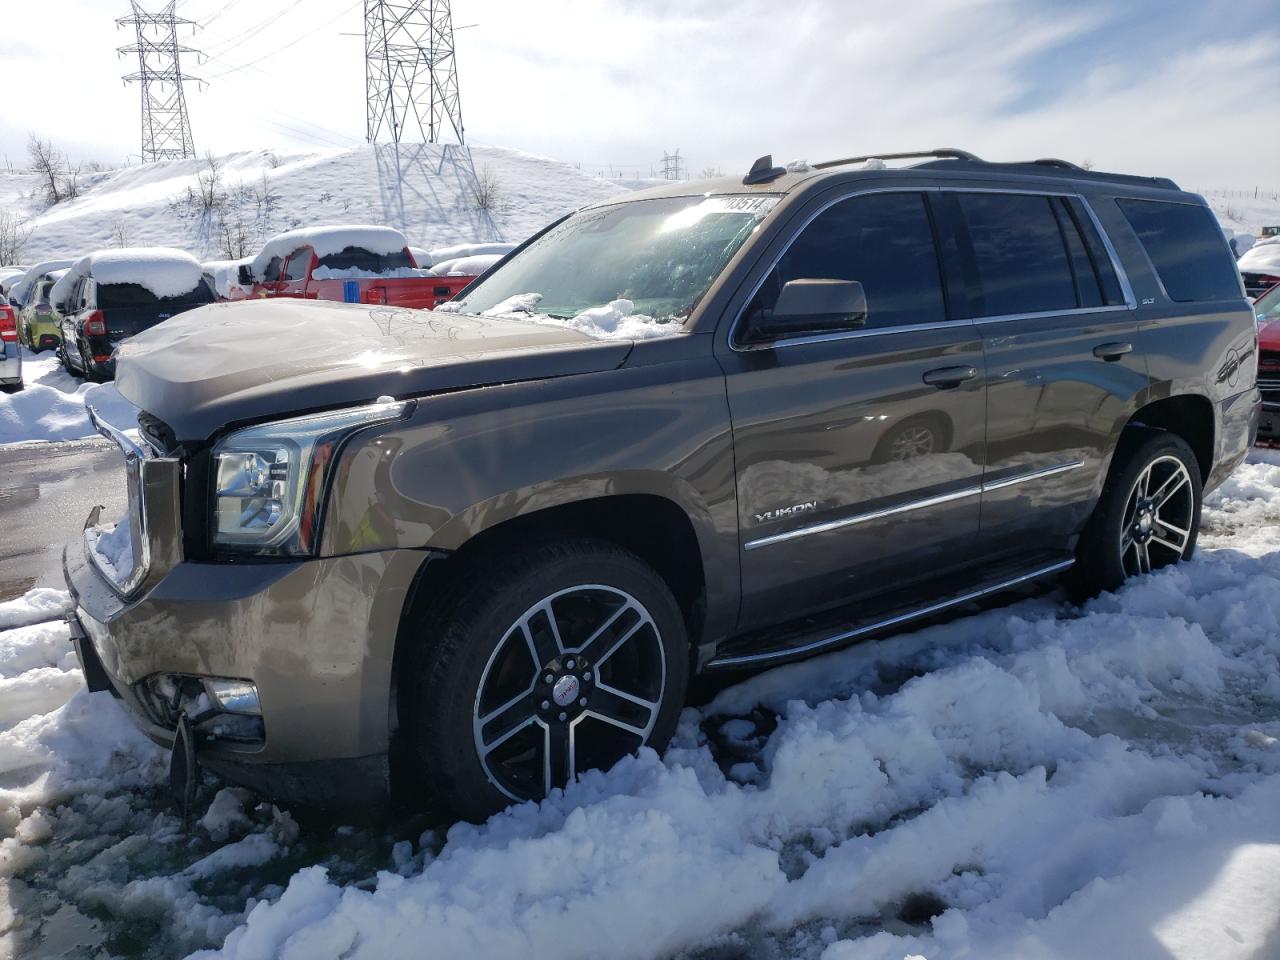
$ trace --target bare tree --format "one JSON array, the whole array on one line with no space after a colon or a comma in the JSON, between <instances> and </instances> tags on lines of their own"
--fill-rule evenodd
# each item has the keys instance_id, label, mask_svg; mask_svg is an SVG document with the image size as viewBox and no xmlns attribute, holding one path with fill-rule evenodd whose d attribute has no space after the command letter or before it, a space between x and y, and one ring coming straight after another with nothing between
<instances>
[{"instance_id":1,"label":"bare tree","mask_svg":"<svg viewBox=\"0 0 1280 960\"><path fill-rule=\"evenodd\" d=\"M112 226L110 237L110 243L113 247L124 248L129 246L129 237L127 225L123 219L117 219Z\"/></svg>"},{"instance_id":2,"label":"bare tree","mask_svg":"<svg viewBox=\"0 0 1280 960\"><path fill-rule=\"evenodd\" d=\"M709 166L703 168L700 172L699 179L709 179L724 177L723 171L717 167Z\"/></svg>"},{"instance_id":3,"label":"bare tree","mask_svg":"<svg viewBox=\"0 0 1280 960\"><path fill-rule=\"evenodd\" d=\"M493 213L501 213L506 205L504 188L498 176L491 166L485 164L478 171L472 188L474 205L477 209Z\"/></svg>"},{"instance_id":4,"label":"bare tree","mask_svg":"<svg viewBox=\"0 0 1280 960\"><path fill-rule=\"evenodd\" d=\"M40 177L41 189L48 204L57 204L63 200L63 182L66 170L66 158L50 141L41 139L34 132L29 134L28 150L32 171Z\"/></svg>"},{"instance_id":5,"label":"bare tree","mask_svg":"<svg viewBox=\"0 0 1280 960\"><path fill-rule=\"evenodd\" d=\"M7 210L0 210L0 265L18 263L32 231L26 225Z\"/></svg>"},{"instance_id":6,"label":"bare tree","mask_svg":"<svg viewBox=\"0 0 1280 960\"><path fill-rule=\"evenodd\" d=\"M222 175L220 162L210 150L206 155L206 169L198 174L197 181L197 202L200 209L205 212L210 212L220 206L225 199L225 195L221 188Z\"/></svg>"},{"instance_id":7,"label":"bare tree","mask_svg":"<svg viewBox=\"0 0 1280 960\"><path fill-rule=\"evenodd\" d=\"M218 240L220 251L225 259L235 260L243 258L253 252L254 244L253 238L238 210L233 217L221 216L218 226Z\"/></svg>"}]
</instances>

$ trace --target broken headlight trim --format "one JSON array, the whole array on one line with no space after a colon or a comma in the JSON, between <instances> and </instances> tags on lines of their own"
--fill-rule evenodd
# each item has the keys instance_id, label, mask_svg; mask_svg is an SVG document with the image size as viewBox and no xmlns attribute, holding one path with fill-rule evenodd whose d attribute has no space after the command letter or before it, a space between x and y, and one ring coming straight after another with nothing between
<instances>
[{"instance_id":1,"label":"broken headlight trim","mask_svg":"<svg viewBox=\"0 0 1280 960\"><path fill-rule=\"evenodd\" d=\"M412 409L414 401L398 401L385 396L370 405L255 426L232 433L214 446L212 470L214 485L211 525L213 546L219 550L264 556L310 556L318 546L319 524L330 469L342 444L361 428L405 418Z\"/></svg>"}]
</instances>

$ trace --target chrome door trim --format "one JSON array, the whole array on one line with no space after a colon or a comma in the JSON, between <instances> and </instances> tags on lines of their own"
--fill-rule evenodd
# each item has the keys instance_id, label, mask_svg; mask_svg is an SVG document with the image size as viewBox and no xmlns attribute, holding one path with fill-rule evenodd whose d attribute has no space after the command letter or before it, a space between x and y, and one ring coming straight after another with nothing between
<instances>
[{"instance_id":1,"label":"chrome door trim","mask_svg":"<svg viewBox=\"0 0 1280 960\"><path fill-rule=\"evenodd\" d=\"M979 323L1078 315L1136 309L1137 303L1125 269L1108 235L1087 197L1078 192L1046 189L922 185L855 189L842 193L825 203L806 217L777 254L751 290L728 329L726 340L729 348L734 352L741 353L904 332L951 328L961 325L973 326ZM990 193L1072 198L1081 203L1100 238L1120 284L1125 303L1093 307L1081 307L1035 313L964 318L935 322L789 338L758 345L738 345L734 336L745 311L776 266L805 229L818 217L836 204L855 197L882 193Z\"/></svg>"},{"instance_id":2,"label":"chrome door trim","mask_svg":"<svg viewBox=\"0 0 1280 960\"><path fill-rule=\"evenodd\" d=\"M838 633L802 646L759 654L751 654L712 660L707 664L707 669L759 663L805 654L867 634L924 617L1005 590L1022 583L1068 569L1075 563L1074 559L1067 559L973 591L908 612Z\"/></svg>"},{"instance_id":3,"label":"chrome door trim","mask_svg":"<svg viewBox=\"0 0 1280 960\"><path fill-rule=\"evenodd\" d=\"M989 482L983 482L954 491L843 518L830 520L751 540L744 544L743 549L749 551L811 535L829 532L858 524L912 511L935 506L1070 471L1082 467L1082 461L1075 460Z\"/></svg>"}]
</instances>

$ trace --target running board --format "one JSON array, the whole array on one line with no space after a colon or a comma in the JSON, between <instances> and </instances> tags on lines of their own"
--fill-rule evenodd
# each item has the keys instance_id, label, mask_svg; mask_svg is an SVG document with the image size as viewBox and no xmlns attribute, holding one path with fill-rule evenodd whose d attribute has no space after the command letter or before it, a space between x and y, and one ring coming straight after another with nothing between
<instances>
[{"instance_id":1,"label":"running board","mask_svg":"<svg viewBox=\"0 0 1280 960\"><path fill-rule=\"evenodd\" d=\"M825 633L817 639L810 639L816 631L793 635L792 643L753 653L737 653L745 646L757 646L750 636L737 638L728 644L725 654L712 659L704 669L726 669L750 667L803 657L859 638L933 615L964 604L1070 568L1075 559L1065 559L958 594L948 599L854 625L848 625L832 633Z\"/></svg>"}]
</instances>

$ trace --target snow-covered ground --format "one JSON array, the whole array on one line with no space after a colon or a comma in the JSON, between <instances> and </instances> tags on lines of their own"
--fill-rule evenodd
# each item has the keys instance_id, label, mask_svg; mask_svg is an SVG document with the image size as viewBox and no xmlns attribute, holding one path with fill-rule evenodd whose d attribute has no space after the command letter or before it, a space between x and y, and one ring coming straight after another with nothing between
<instances>
[{"instance_id":1,"label":"snow-covered ground","mask_svg":"<svg viewBox=\"0 0 1280 960\"><path fill-rule=\"evenodd\" d=\"M42 589L0 609L0 956L56 955L67 944L88 943L110 954L252 958L689 958L786 957L855 960L1044 958L1226 960L1280 956L1280 452L1257 451L1209 502L1197 559L1076 608L1053 592L758 675L685 712L675 742L663 758L647 751L538 804L521 805L481 825L338 828L259 803L244 791L207 782L200 794L209 811L188 835L162 803L163 755L130 728L112 697L84 691L61 615L65 595Z\"/></svg>"},{"instance_id":2,"label":"snow-covered ground","mask_svg":"<svg viewBox=\"0 0 1280 960\"><path fill-rule=\"evenodd\" d=\"M23 348L23 377L25 389L17 394L0 394L0 445L23 442L72 440L96 435L85 408L86 403L91 404L113 424L128 425L136 423L137 409L123 397L113 383L91 384L73 377L64 369L52 350L35 354Z\"/></svg>"}]
</instances>

